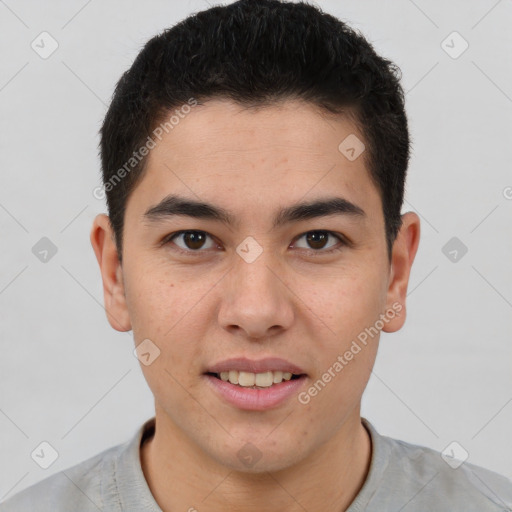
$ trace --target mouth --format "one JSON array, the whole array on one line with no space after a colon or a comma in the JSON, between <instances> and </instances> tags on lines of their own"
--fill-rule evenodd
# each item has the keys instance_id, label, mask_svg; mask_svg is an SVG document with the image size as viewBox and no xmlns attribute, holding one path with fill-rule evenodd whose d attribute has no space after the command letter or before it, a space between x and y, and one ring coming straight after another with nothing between
<instances>
[{"instance_id":1,"label":"mouth","mask_svg":"<svg viewBox=\"0 0 512 512\"><path fill-rule=\"evenodd\" d=\"M207 383L213 391L216 396L226 403L238 409L260 411L276 408L284 404L293 396L297 395L302 387L305 386L308 376L300 367L280 358L268 358L256 361L242 357L227 360L212 366L203 374Z\"/></svg>"},{"instance_id":2,"label":"mouth","mask_svg":"<svg viewBox=\"0 0 512 512\"><path fill-rule=\"evenodd\" d=\"M244 371L230 370L217 373L212 372L208 372L205 374L214 377L220 380L242 388L257 389L266 389L288 381L301 379L307 375L303 374L297 374L289 372L277 371L269 371L261 373L255 373Z\"/></svg>"}]
</instances>

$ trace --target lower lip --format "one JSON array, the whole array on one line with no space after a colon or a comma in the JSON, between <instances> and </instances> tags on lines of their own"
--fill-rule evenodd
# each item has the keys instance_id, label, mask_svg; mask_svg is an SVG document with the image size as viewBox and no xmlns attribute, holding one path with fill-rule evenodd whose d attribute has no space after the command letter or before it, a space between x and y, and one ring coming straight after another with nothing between
<instances>
[{"instance_id":1,"label":"lower lip","mask_svg":"<svg viewBox=\"0 0 512 512\"><path fill-rule=\"evenodd\" d=\"M297 395L299 390L304 384L306 377L304 374L299 378L275 384L267 388L256 389L250 388L245 388L220 379L211 375L205 374L207 381L214 389L218 393L230 404L240 409L260 411L278 407L293 395Z\"/></svg>"}]
</instances>

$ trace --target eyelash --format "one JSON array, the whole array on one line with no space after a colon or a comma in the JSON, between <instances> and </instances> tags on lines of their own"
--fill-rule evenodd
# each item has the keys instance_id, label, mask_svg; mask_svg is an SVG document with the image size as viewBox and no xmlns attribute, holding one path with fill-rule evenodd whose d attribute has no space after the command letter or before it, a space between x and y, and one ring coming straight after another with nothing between
<instances>
[{"instance_id":1,"label":"eyelash","mask_svg":"<svg viewBox=\"0 0 512 512\"><path fill-rule=\"evenodd\" d=\"M350 244L344 237L332 231L326 230L310 230L298 236L295 240L298 240L308 234L313 233L322 233L334 236L340 243L327 250L317 249L319 250L310 249L309 252L316 256L331 254L342 250L345 246L349 246ZM196 230L180 230L165 237L161 244L162 246L170 244L174 238L186 233L198 233L206 235L213 239L212 235L204 231ZM186 250L176 245L175 246L174 250L189 256L194 256L199 253L208 251L199 249L197 250ZM301 249L304 250L308 249Z\"/></svg>"}]
</instances>

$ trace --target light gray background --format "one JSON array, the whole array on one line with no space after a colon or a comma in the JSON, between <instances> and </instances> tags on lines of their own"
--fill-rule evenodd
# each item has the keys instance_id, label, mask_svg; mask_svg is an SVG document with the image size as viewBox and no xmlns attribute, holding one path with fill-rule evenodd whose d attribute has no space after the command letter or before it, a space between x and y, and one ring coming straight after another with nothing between
<instances>
[{"instance_id":1,"label":"light gray background","mask_svg":"<svg viewBox=\"0 0 512 512\"><path fill-rule=\"evenodd\" d=\"M93 217L106 209L91 193L99 183L98 130L116 81L129 66L147 39L191 13L207 7L206 1L48 1L0 0L0 152L1 156L0 221L0 342L0 499L131 437L140 424L153 414L153 399L135 359L131 334L113 331L105 317L100 273L88 238ZM407 325L397 334L382 336L378 359L363 401L363 413L383 434L442 450L455 439L469 452L469 461L512 477L512 365L512 193L511 150L512 92L512 1L503 1L322 0L318 5L364 32L380 53L396 62L402 69L413 145L405 208L422 215L422 237L410 284ZM42 470L29 456L41 441L49 441L60 454L50 469ZM49 31L60 47L45 61L30 46L42 31ZM455 30L469 43L469 48L455 60L444 51L440 43ZM43 264L30 249L45 235L59 248L56 256ZM470 249L456 264L443 255L442 247L455 235Z\"/></svg>"}]
</instances>

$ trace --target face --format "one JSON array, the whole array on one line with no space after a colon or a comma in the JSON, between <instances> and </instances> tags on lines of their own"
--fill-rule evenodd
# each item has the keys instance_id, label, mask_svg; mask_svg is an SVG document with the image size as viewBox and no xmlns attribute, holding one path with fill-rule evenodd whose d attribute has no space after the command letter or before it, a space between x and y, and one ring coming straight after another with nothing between
<instances>
[{"instance_id":1,"label":"face","mask_svg":"<svg viewBox=\"0 0 512 512\"><path fill-rule=\"evenodd\" d=\"M246 110L227 100L212 100L195 108L149 152L146 173L128 200L125 215L122 266L118 264L110 236L100 236L109 226L98 216L91 236L104 278L106 307L112 325L119 330L132 329L136 346L144 341L147 362L140 366L155 397L157 422L183 437L185 442L221 465L248 471L278 470L296 464L339 435L344 424L359 418L360 401L376 357L380 330L399 330L405 318L404 300L409 270L417 246L418 218L406 217L391 263L388 259L381 199L365 166L364 156L348 159L338 148L348 135L364 138L351 121L343 117L325 117L309 104L293 101L258 110ZM249 468L240 455L252 449L262 458L254 468ZM230 369L232 378L250 386L253 373L262 389L248 388L223 380ZM281 381L279 371L289 371L295 376L266 388L270 380ZM209 207L180 206L179 201L207 203Z\"/></svg>"}]
</instances>

